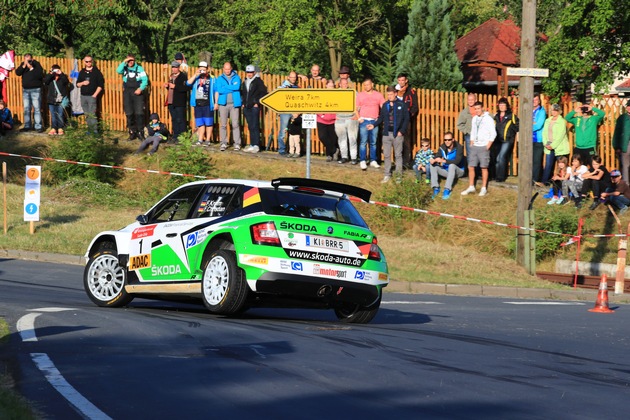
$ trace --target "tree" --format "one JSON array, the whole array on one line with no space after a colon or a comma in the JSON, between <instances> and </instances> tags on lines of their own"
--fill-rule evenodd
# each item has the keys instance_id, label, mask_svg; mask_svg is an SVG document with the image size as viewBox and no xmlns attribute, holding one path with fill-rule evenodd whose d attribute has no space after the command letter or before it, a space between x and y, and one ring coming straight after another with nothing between
<instances>
[{"instance_id":1,"label":"tree","mask_svg":"<svg viewBox=\"0 0 630 420\"><path fill-rule=\"evenodd\" d=\"M408 21L409 33L402 42L398 57L398 73L403 72L408 74L411 85L416 87L456 91L461 91L463 76L454 48L455 42L455 35L451 29L449 0L415 0L410 11Z\"/></svg>"},{"instance_id":2,"label":"tree","mask_svg":"<svg viewBox=\"0 0 630 420\"><path fill-rule=\"evenodd\" d=\"M379 84L390 84L396 77L396 73L397 67L396 58L400 48L400 40L394 43L393 38L390 21L387 19L387 36L383 37L376 42L376 46L372 50L374 56L379 60L377 61L368 60L367 66L374 78L374 81Z\"/></svg>"},{"instance_id":3,"label":"tree","mask_svg":"<svg viewBox=\"0 0 630 420\"><path fill-rule=\"evenodd\" d=\"M615 78L630 71L630 9L619 6L613 1L574 0L560 11L560 16L555 33L551 34L547 43L543 44L537 56L539 65L550 69L550 77L543 79L543 90L555 98L566 92L570 91L573 81L578 81L587 85L594 84L596 92L609 86Z\"/></svg>"}]
</instances>

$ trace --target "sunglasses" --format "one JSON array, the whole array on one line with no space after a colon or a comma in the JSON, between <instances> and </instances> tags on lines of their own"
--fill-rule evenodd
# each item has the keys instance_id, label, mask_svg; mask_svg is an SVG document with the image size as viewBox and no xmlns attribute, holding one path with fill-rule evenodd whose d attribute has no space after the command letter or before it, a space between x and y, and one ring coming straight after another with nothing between
<instances>
[{"instance_id":1,"label":"sunglasses","mask_svg":"<svg viewBox=\"0 0 630 420\"><path fill-rule=\"evenodd\" d=\"M453 141L453 139L451 138L445 138L444 141Z\"/></svg>"},{"instance_id":2,"label":"sunglasses","mask_svg":"<svg viewBox=\"0 0 630 420\"><path fill-rule=\"evenodd\" d=\"M92 63L92 60L86 61L88 60L84 61L84 63L88 64L86 63Z\"/></svg>"}]
</instances>

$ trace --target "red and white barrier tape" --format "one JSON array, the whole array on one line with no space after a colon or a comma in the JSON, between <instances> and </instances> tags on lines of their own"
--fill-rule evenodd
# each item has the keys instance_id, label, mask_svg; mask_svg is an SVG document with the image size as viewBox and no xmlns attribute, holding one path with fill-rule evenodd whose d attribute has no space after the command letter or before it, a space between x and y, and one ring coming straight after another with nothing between
<instances>
[{"instance_id":1,"label":"red and white barrier tape","mask_svg":"<svg viewBox=\"0 0 630 420\"><path fill-rule=\"evenodd\" d=\"M559 236L563 236L571 238L564 244L568 245L582 238L590 237L597 238L626 237L630 235L624 234L589 234L578 236L571 234L542 230L486 220L421 209L375 201L368 201L369 204L415 212L424 214L461 220L527 231L532 231L538 233L542 233ZM132 172L147 173L176 176L189 177L200 179L209 179L209 177L171 172L126 167L73 161L69 160L39 157L0 152L0 156L17 157L27 159L50 161L61 163L74 164L88 166L123 170ZM361 202L365 202L361 199L356 197L350 197L350 201Z\"/></svg>"}]
</instances>

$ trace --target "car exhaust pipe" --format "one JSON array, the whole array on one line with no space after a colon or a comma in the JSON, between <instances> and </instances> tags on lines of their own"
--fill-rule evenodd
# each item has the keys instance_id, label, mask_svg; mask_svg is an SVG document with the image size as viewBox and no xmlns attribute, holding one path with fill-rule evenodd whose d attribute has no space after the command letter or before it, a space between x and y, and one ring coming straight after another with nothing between
<instances>
[{"instance_id":1,"label":"car exhaust pipe","mask_svg":"<svg viewBox=\"0 0 630 420\"><path fill-rule=\"evenodd\" d=\"M317 292L317 296L320 297L324 297L328 295L332 292L332 286L330 285L322 285Z\"/></svg>"}]
</instances>

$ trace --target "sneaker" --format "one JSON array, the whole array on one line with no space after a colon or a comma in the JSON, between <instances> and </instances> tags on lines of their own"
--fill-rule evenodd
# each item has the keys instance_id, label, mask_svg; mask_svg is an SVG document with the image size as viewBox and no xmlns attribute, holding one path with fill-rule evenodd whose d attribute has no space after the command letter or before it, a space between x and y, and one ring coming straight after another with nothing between
<instances>
[{"instance_id":1,"label":"sneaker","mask_svg":"<svg viewBox=\"0 0 630 420\"><path fill-rule=\"evenodd\" d=\"M57 134L60 135L64 135L65 133L63 129L61 128L59 128Z\"/></svg>"},{"instance_id":2,"label":"sneaker","mask_svg":"<svg viewBox=\"0 0 630 420\"><path fill-rule=\"evenodd\" d=\"M380 168L380 165L375 161L371 161L370 163L370 167L376 168Z\"/></svg>"},{"instance_id":3,"label":"sneaker","mask_svg":"<svg viewBox=\"0 0 630 420\"><path fill-rule=\"evenodd\" d=\"M565 197L560 197L556 202L557 205L563 205L568 203L570 201Z\"/></svg>"},{"instance_id":4,"label":"sneaker","mask_svg":"<svg viewBox=\"0 0 630 420\"><path fill-rule=\"evenodd\" d=\"M486 187L482 187L480 191L479 196L484 196L488 194L487 188Z\"/></svg>"},{"instance_id":5,"label":"sneaker","mask_svg":"<svg viewBox=\"0 0 630 420\"><path fill-rule=\"evenodd\" d=\"M193 145L198 146L203 146L204 144L204 142L200 140L199 140Z\"/></svg>"},{"instance_id":6,"label":"sneaker","mask_svg":"<svg viewBox=\"0 0 630 420\"><path fill-rule=\"evenodd\" d=\"M48 134L49 135L57 135L57 130L53 128L53 129L50 130Z\"/></svg>"},{"instance_id":7,"label":"sneaker","mask_svg":"<svg viewBox=\"0 0 630 420\"><path fill-rule=\"evenodd\" d=\"M35 130L37 133L43 133L45 131L43 127Z\"/></svg>"},{"instance_id":8,"label":"sneaker","mask_svg":"<svg viewBox=\"0 0 630 420\"><path fill-rule=\"evenodd\" d=\"M402 177L398 176L397 176L395 181L397 185L398 184L401 184L402 182Z\"/></svg>"},{"instance_id":9,"label":"sneaker","mask_svg":"<svg viewBox=\"0 0 630 420\"><path fill-rule=\"evenodd\" d=\"M251 150L253 146L249 145L243 148L243 152L247 152L247 153L251 152Z\"/></svg>"},{"instance_id":10,"label":"sneaker","mask_svg":"<svg viewBox=\"0 0 630 420\"><path fill-rule=\"evenodd\" d=\"M327 156L326 161L327 162L332 162L333 160L333 156Z\"/></svg>"},{"instance_id":11,"label":"sneaker","mask_svg":"<svg viewBox=\"0 0 630 420\"><path fill-rule=\"evenodd\" d=\"M233 150L235 151L239 151L241 149L240 146L236 145L238 146L234 146Z\"/></svg>"},{"instance_id":12,"label":"sneaker","mask_svg":"<svg viewBox=\"0 0 630 420\"><path fill-rule=\"evenodd\" d=\"M475 187L473 186L469 186L467 189L461 192L461 195L467 195L471 193L475 193L476 191Z\"/></svg>"},{"instance_id":13,"label":"sneaker","mask_svg":"<svg viewBox=\"0 0 630 420\"><path fill-rule=\"evenodd\" d=\"M227 149L227 145L225 144L221 144L220 149L220 151L225 151Z\"/></svg>"},{"instance_id":14,"label":"sneaker","mask_svg":"<svg viewBox=\"0 0 630 420\"><path fill-rule=\"evenodd\" d=\"M560 200L556 197L554 197L546 203L548 204L546 205L549 205L558 204Z\"/></svg>"},{"instance_id":15,"label":"sneaker","mask_svg":"<svg viewBox=\"0 0 630 420\"><path fill-rule=\"evenodd\" d=\"M32 128L30 127L24 127L19 130L21 132L27 132L32 130Z\"/></svg>"},{"instance_id":16,"label":"sneaker","mask_svg":"<svg viewBox=\"0 0 630 420\"><path fill-rule=\"evenodd\" d=\"M355 165L358 164L358 160L357 159L353 159L350 161L351 165Z\"/></svg>"},{"instance_id":17,"label":"sneaker","mask_svg":"<svg viewBox=\"0 0 630 420\"><path fill-rule=\"evenodd\" d=\"M259 151L259 146L251 146L251 150L250 148L249 153L258 153Z\"/></svg>"},{"instance_id":18,"label":"sneaker","mask_svg":"<svg viewBox=\"0 0 630 420\"><path fill-rule=\"evenodd\" d=\"M148 156L152 156L156 153L155 152L151 151L149 153L148 151Z\"/></svg>"},{"instance_id":19,"label":"sneaker","mask_svg":"<svg viewBox=\"0 0 630 420\"><path fill-rule=\"evenodd\" d=\"M445 189L443 193L442 198L444 200L448 200L450 198L451 194L451 190L449 189Z\"/></svg>"},{"instance_id":20,"label":"sneaker","mask_svg":"<svg viewBox=\"0 0 630 420\"><path fill-rule=\"evenodd\" d=\"M337 162L340 164L344 164L348 162L348 159L344 158L342 158Z\"/></svg>"},{"instance_id":21,"label":"sneaker","mask_svg":"<svg viewBox=\"0 0 630 420\"><path fill-rule=\"evenodd\" d=\"M598 200L597 200L593 202L589 208L590 211L594 210L600 205L600 201Z\"/></svg>"},{"instance_id":22,"label":"sneaker","mask_svg":"<svg viewBox=\"0 0 630 420\"><path fill-rule=\"evenodd\" d=\"M620 216L624 214L628 211L628 206L625 206L623 207L619 210L618 215L620 215Z\"/></svg>"},{"instance_id":23,"label":"sneaker","mask_svg":"<svg viewBox=\"0 0 630 420\"><path fill-rule=\"evenodd\" d=\"M367 169L367 165L365 161L361 161L360 163L360 167L362 170L366 170Z\"/></svg>"},{"instance_id":24,"label":"sneaker","mask_svg":"<svg viewBox=\"0 0 630 420\"><path fill-rule=\"evenodd\" d=\"M440 190L440 188L439 187L435 187L434 186L433 191L432 199L436 199L434 198L439 194Z\"/></svg>"},{"instance_id":25,"label":"sneaker","mask_svg":"<svg viewBox=\"0 0 630 420\"><path fill-rule=\"evenodd\" d=\"M382 183L386 183L390 181L391 180L391 176L387 175L386 174L381 182Z\"/></svg>"},{"instance_id":26,"label":"sneaker","mask_svg":"<svg viewBox=\"0 0 630 420\"><path fill-rule=\"evenodd\" d=\"M580 198L578 198L577 200L576 198L575 205L577 209L581 209L583 205L583 200Z\"/></svg>"}]
</instances>

